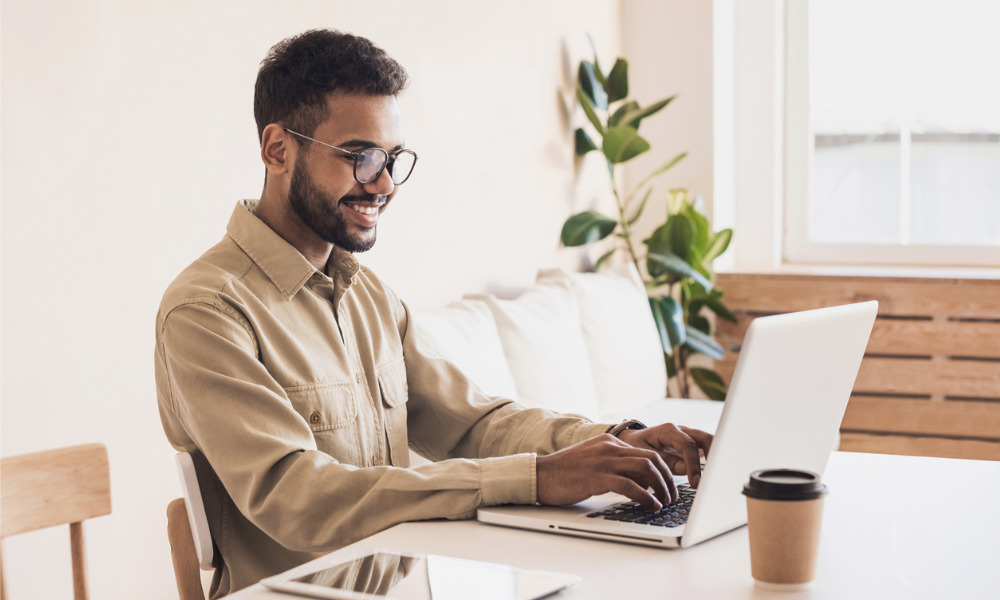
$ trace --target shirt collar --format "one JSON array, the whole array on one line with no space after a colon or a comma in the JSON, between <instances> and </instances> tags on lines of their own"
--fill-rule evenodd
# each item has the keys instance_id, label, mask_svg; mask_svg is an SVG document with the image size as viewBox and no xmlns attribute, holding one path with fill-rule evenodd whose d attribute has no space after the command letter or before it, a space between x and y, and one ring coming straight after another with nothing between
<instances>
[{"instance_id":1,"label":"shirt collar","mask_svg":"<svg viewBox=\"0 0 1000 600\"><path fill-rule=\"evenodd\" d=\"M228 234L265 274L282 294L289 298L293 297L310 278L314 274L318 272L301 253L253 214L257 200L243 200L235 207L227 228Z\"/></svg>"}]
</instances>

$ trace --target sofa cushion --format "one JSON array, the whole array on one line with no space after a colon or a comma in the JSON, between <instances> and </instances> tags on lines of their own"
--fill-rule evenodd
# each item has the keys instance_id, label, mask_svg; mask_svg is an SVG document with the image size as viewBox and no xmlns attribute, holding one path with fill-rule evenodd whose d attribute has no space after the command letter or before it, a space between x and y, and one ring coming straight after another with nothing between
<instances>
[{"instance_id":1,"label":"sofa cushion","mask_svg":"<svg viewBox=\"0 0 1000 600\"><path fill-rule=\"evenodd\" d=\"M600 415L604 417L621 414L664 398L667 387L666 369L662 349L645 291L637 273L627 264L623 273L582 273L563 270L546 270L539 273L539 283L564 282L573 292L579 312L582 334L589 362Z\"/></svg>"},{"instance_id":2,"label":"sofa cushion","mask_svg":"<svg viewBox=\"0 0 1000 600\"><path fill-rule=\"evenodd\" d=\"M526 406L547 408L554 411L579 414L592 419L598 416L597 401L582 333L576 299L565 281L548 281L533 287L514 300L505 300L490 296L472 296L485 300L492 311L517 389L518 402Z\"/></svg>"},{"instance_id":3,"label":"sofa cushion","mask_svg":"<svg viewBox=\"0 0 1000 600\"><path fill-rule=\"evenodd\" d=\"M502 396L517 400L517 391L490 308L484 301L467 299L451 303L445 307L434 311L412 311L414 324L437 351L456 365L489 396Z\"/></svg>"}]
</instances>

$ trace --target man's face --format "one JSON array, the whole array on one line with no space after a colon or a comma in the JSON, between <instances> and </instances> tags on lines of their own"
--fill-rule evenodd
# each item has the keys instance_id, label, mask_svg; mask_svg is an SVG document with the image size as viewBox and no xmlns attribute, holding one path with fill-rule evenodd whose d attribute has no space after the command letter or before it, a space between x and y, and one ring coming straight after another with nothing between
<instances>
[{"instance_id":1,"label":"man's face","mask_svg":"<svg viewBox=\"0 0 1000 600\"><path fill-rule=\"evenodd\" d=\"M299 219L322 239L351 252L363 252L375 245L377 220L395 193L395 188L386 169L375 181L368 184L357 183L353 175L354 160L353 156L322 145L295 138L300 148L290 183L289 202ZM404 147L398 104L394 96L372 96L334 93L329 96L330 116L309 137L351 151L373 146L381 147L391 154Z\"/></svg>"}]
</instances>

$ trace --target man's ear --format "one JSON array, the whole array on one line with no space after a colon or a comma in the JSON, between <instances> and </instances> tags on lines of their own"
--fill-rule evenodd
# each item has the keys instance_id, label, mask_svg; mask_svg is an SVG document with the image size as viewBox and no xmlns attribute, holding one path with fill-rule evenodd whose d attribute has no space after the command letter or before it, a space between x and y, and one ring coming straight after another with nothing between
<instances>
[{"instance_id":1,"label":"man's ear","mask_svg":"<svg viewBox=\"0 0 1000 600\"><path fill-rule=\"evenodd\" d=\"M290 173L294 165L295 152L296 148L289 135L282 126L273 123L266 126L262 134L261 147L261 158L269 174L279 175L285 173Z\"/></svg>"}]
</instances>

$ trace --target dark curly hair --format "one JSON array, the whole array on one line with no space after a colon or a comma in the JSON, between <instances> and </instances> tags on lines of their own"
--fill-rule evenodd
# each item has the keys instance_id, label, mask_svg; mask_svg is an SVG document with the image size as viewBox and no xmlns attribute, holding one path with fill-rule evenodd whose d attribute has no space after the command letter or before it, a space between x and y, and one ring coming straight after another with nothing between
<instances>
[{"instance_id":1,"label":"dark curly hair","mask_svg":"<svg viewBox=\"0 0 1000 600\"><path fill-rule=\"evenodd\" d=\"M256 81L254 99L254 114L260 140L266 126L272 123L279 123L306 135L312 135L316 128L329 116L326 95L334 91L372 95L396 95L406 87L408 76L404 68L381 49L368 39L334 30L314 29L285 39L273 46L261 64Z\"/></svg>"}]
</instances>

